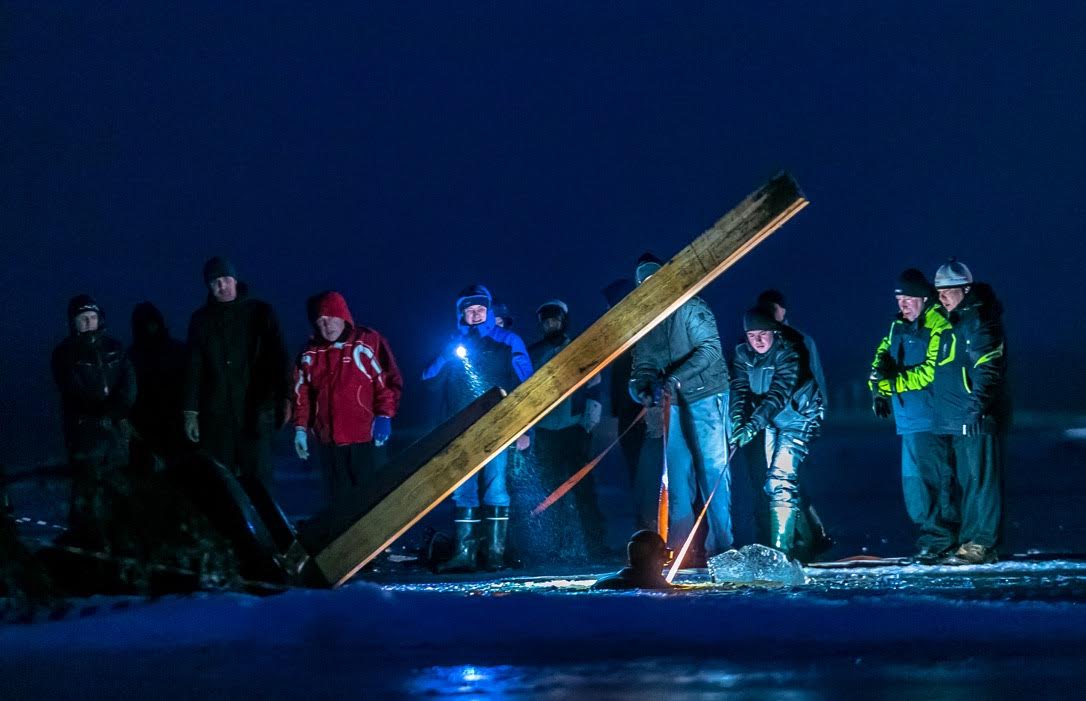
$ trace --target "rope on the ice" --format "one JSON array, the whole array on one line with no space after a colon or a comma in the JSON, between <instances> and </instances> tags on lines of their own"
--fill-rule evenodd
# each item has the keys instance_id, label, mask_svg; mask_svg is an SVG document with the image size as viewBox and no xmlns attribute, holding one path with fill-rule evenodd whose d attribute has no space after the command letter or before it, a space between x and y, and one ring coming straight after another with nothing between
<instances>
[{"instance_id":1,"label":"rope on the ice","mask_svg":"<svg viewBox=\"0 0 1086 701\"><path fill-rule=\"evenodd\" d=\"M550 507L566 494L596 467L599 463L639 421L643 419L648 409L642 408L635 418L616 438L607 448L574 474L548 496L530 512L534 516L538 515Z\"/></svg>"}]
</instances>

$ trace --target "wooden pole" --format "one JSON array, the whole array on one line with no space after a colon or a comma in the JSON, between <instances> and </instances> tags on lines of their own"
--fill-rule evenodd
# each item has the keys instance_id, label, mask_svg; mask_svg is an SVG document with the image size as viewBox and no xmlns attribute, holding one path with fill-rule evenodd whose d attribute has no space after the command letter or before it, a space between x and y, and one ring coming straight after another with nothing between
<instances>
[{"instance_id":1,"label":"wooden pole","mask_svg":"<svg viewBox=\"0 0 1086 701\"><path fill-rule=\"evenodd\" d=\"M342 584L545 415L808 204L795 181L783 172L747 197L577 338L391 493L316 554L313 562L331 585Z\"/></svg>"}]
</instances>

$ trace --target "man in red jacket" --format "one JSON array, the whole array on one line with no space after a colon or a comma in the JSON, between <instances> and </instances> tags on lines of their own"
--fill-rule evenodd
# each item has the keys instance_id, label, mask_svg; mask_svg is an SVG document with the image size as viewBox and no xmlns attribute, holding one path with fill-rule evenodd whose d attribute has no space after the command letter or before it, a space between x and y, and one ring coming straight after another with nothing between
<instances>
[{"instance_id":1,"label":"man in red jacket","mask_svg":"<svg viewBox=\"0 0 1086 701\"><path fill-rule=\"evenodd\" d=\"M310 318L316 330L297 361L294 373L294 403L295 449L301 460L309 457L308 433L312 432L317 441L328 500L335 506L357 488L368 483L379 465L379 449L391 436L391 421L398 408L402 392L402 379L388 343L377 331L355 324L343 295L335 291L323 293L310 301Z\"/></svg>"}]
</instances>

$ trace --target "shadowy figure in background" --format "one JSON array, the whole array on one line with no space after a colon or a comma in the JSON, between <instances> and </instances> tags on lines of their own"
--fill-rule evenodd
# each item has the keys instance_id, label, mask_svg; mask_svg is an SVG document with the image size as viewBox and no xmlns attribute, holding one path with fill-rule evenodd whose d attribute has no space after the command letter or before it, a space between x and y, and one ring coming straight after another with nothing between
<instances>
[{"instance_id":1,"label":"shadowy figure in background","mask_svg":"<svg viewBox=\"0 0 1086 701\"><path fill-rule=\"evenodd\" d=\"M632 367L633 350L629 349L614 360L608 368L610 385L608 394L610 415L617 420L617 432L621 437L620 446L630 479L634 505L634 528L657 530L658 505L663 454L662 432L658 430L650 437L648 429L650 423L658 429L662 429L662 415L632 425L643 408L630 397L628 390ZM626 277L611 283L602 290L609 308L613 307L636 288L634 282ZM650 407L645 411L658 415L662 414L662 407Z\"/></svg>"},{"instance_id":2,"label":"shadowy figure in background","mask_svg":"<svg viewBox=\"0 0 1086 701\"><path fill-rule=\"evenodd\" d=\"M591 459L592 436L601 419L600 376L596 375L583 387L553 409L536 424L532 452L536 460L543 488L548 494L560 486ZM537 517L545 522L545 530L553 532L554 548L548 548L545 555L562 559L581 560L586 556L590 559L607 557L604 519L599 507L594 476L590 472L572 489L572 500L565 499ZM568 306L561 300L555 299L541 304L536 313L542 338L527 349L536 372L570 344ZM540 548L529 548L537 553Z\"/></svg>"},{"instance_id":3,"label":"shadowy figure in background","mask_svg":"<svg viewBox=\"0 0 1086 701\"><path fill-rule=\"evenodd\" d=\"M128 352L136 374L138 391L132 413L132 423L138 437L133 446L133 462L139 464L153 464L156 456L168 460L186 450L181 412L186 353L184 343L171 337L163 315L152 302L144 301L132 308L131 323L133 343Z\"/></svg>"},{"instance_id":4,"label":"shadowy figure in background","mask_svg":"<svg viewBox=\"0 0 1086 701\"><path fill-rule=\"evenodd\" d=\"M52 355L52 372L61 396L64 433L69 463L73 471L69 523L69 535L72 543L98 550L110 550L109 532L116 492L124 490L125 481L120 474L129 462L128 448L131 430L128 418L136 397L137 387L135 373L122 344L105 333L105 317L100 307L91 296L85 294L73 297L68 306L69 336L57 346Z\"/></svg>"},{"instance_id":5,"label":"shadowy figure in background","mask_svg":"<svg viewBox=\"0 0 1086 701\"><path fill-rule=\"evenodd\" d=\"M672 558L672 551L668 549L660 535L654 531L644 529L633 534L627 546L628 565L618 572L601 578L592 585L591 589L614 590L645 589L669 589L673 586L667 581L662 572Z\"/></svg>"}]
</instances>

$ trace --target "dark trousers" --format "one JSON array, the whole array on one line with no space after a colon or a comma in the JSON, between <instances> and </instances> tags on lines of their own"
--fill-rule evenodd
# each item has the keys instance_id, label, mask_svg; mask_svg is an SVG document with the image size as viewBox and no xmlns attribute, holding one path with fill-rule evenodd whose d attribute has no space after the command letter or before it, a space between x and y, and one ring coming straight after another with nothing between
<instances>
[{"instance_id":1,"label":"dark trousers","mask_svg":"<svg viewBox=\"0 0 1086 701\"><path fill-rule=\"evenodd\" d=\"M233 421L211 416L205 417L201 413L200 430L200 447L230 470L236 476L256 476L271 490L273 483L272 438L274 429L273 420L270 416L258 430L243 430L235 427Z\"/></svg>"},{"instance_id":2,"label":"dark trousers","mask_svg":"<svg viewBox=\"0 0 1086 701\"><path fill-rule=\"evenodd\" d=\"M536 429L533 452L538 464L544 488L549 493L562 484L590 460L591 436L578 425L558 430ZM603 546L605 533L604 521L598 503L594 477L591 472L572 489L573 504L588 553Z\"/></svg>"},{"instance_id":3,"label":"dark trousers","mask_svg":"<svg viewBox=\"0 0 1086 701\"><path fill-rule=\"evenodd\" d=\"M972 542L991 548L1000 542L1002 534L1003 486L1003 446L1004 436L1000 434L982 434L973 436L941 437L949 440L953 456L955 481L960 492L960 543Z\"/></svg>"},{"instance_id":4,"label":"dark trousers","mask_svg":"<svg viewBox=\"0 0 1086 701\"><path fill-rule=\"evenodd\" d=\"M342 445L319 445L318 450L326 501L333 510L341 510L361 502L368 487L373 484L377 472L384 464L384 449L377 447L371 442Z\"/></svg>"},{"instance_id":5,"label":"dark trousers","mask_svg":"<svg viewBox=\"0 0 1086 701\"><path fill-rule=\"evenodd\" d=\"M945 550L958 543L958 528L959 518L953 469L954 453L953 437L936 435L927 432L902 435L902 484L906 511L919 532L917 543L918 550L939 551Z\"/></svg>"},{"instance_id":6,"label":"dark trousers","mask_svg":"<svg viewBox=\"0 0 1086 701\"><path fill-rule=\"evenodd\" d=\"M127 466L129 445L128 434L120 423L106 417L79 417L67 427L66 435L69 463L72 469L71 494L69 508L69 530L76 543L94 549L109 549L111 541L110 534L114 519L114 503L118 495L127 491L127 481L122 473Z\"/></svg>"}]
</instances>

